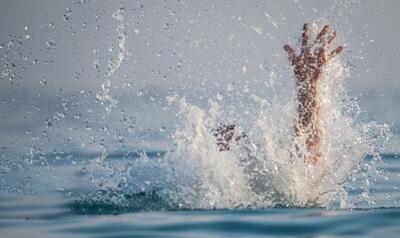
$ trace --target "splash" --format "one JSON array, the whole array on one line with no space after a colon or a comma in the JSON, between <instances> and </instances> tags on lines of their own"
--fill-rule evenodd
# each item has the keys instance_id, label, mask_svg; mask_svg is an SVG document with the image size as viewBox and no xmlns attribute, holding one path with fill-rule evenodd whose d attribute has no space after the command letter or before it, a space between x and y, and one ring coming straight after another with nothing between
<instances>
[{"instance_id":1,"label":"splash","mask_svg":"<svg viewBox=\"0 0 400 238\"><path fill-rule=\"evenodd\" d=\"M116 30L118 34L118 39L117 37L118 45L117 43L118 53L116 59L109 64L109 69L107 75L107 80L103 83L101 87L101 91L96 94L96 99L100 101L104 105L106 105L106 111L108 115L112 108L116 107L118 100L113 97L110 92L111 90L111 78L118 69L120 68L123 61L125 59L126 51L125 44L126 46L126 36L124 24L124 15L125 9L121 8L114 12L113 17L117 22L117 28Z\"/></svg>"},{"instance_id":2,"label":"splash","mask_svg":"<svg viewBox=\"0 0 400 238\"><path fill-rule=\"evenodd\" d=\"M211 131L223 120L224 108L210 100L208 110L204 110L197 106L191 105L182 97L179 101L181 125L173 135L176 148L166 154L165 158L155 161L144 157L130 169L127 188L134 192L145 192L156 191L165 200L184 208L221 208L282 206L329 206L334 202L339 202L341 207L350 207L351 203L347 196L346 187L347 181L355 176L356 172L361 169L360 163L367 154L376 154L376 140L385 141L390 133L387 127L373 123L367 123L358 121L359 109L357 102L350 97L343 84L349 73L338 58L328 64L319 83L319 99L321 106L323 137L322 143L323 155L317 165L312 165L299 158L294 147L304 144L298 141L305 139L296 137L293 129L296 113L297 102L294 95L288 99L282 100L281 95L288 91L288 86L281 88L275 86L276 74L272 71L266 85L273 91L273 96L268 98L253 97L260 107L260 112L249 131L245 131L250 137L250 144L239 143L230 151L219 151L216 145L216 140ZM381 135L378 139L375 134ZM315 33L317 28L314 24Z\"/></svg>"},{"instance_id":3,"label":"splash","mask_svg":"<svg viewBox=\"0 0 400 238\"><path fill-rule=\"evenodd\" d=\"M221 153L218 149L215 143L215 139L211 132L211 128L215 126L217 117L220 110L217 103L210 102L210 109L206 112L196 106L191 105L186 102L185 97L179 101L180 111L179 115L182 121L182 126L174 133L174 137L176 144L176 149L166 154L164 158L157 160L151 160L145 157L131 167L129 174L128 185L125 187L132 192L145 192L158 191L158 193L164 200L181 208L231 208L250 205L253 201L252 192L248 186L247 178L243 172L241 166L235 158L235 151L230 151Z\"/></svg>"},{"instance_id":4,"label":"splash","mask_svg":"<svg viewBox=\"0 0 400 238\"><path fill-rule=\"evenodd\" d=\"M344 80L349 76L347 70L339 60L331 62L320 81L319 87L324 138L322 142L324 155L316 166L310 166L297 157L293 147L303 138L296 138L293 129L297 103L291 86L283 83L276 60L284 57L278 54L265 55L273 60L259 65L263 72L272 69L266 82L265 97L250 95L253 91L246 86L246 93L239 92L240 80L227 86L228 98L220 94L216 97L217 103L210 100L208 108L187 102L192 98L169 97L171 103L178 102L180 108L178 129L172 135L174 146L160 159L143 154L139 159L130 157L121 152L117 160L113 154L112 141L121 141L122 149L134 147L125 135L134 131L135 140L152 138L150 133L143 136L138 132L147 133L146 123L135 128L131 125L128 132L118 121L105 120L97 122L96 107L90 103L91 91L82 85L79 94L85 95L85 101L78 96L72 95L55 81L49 81L52 77L47 77L47 70L35 70L46 74L39 80L40 94L33 92L35 100L19 103L18 95L26 98L23 91L18 91L31 80L22 80L32 72L24 68L49 67L54 59L41 58L42 53L28 52L30 47L22 48L29 42L46 39L42 48L54 53L68 45L56 40L64 34L61 30L53 31L58 24L50 21L35 33L34 26L25 27L24 33L20 36L10 35L7 43L0 45L3 54L0 81L9 81L10 85L14 84L12 97L3 99L2 103L29 114L22 117L32 122L42 119L35 114L43 114L45 128L24 122L24 126L32 125L21 138L28 139L28 143L5 134L4 138L7 143L1 147L0 193L4 191L43 191L37 186L49 187L47 182L51 180L56 190L81 188L81 182L89 177L95 190L108 192L98 194L97 200L123 205L143 194L153 195L172 208L221 208L287 206L330 206L338 200L342 207L347 207L354 203L348 194L348 180L359 180L362 184L356 186L363 192L359 198L370 203L369 187L371 183L371 174L379 174L376 168L383 142L391 135L388 126L372 122L359 122L358 115L360 110L356 101L351 97L343 86ZM126 46L127 36L125 32L128 15L135 17L135 24L148 25L148 20L153 21L158 19L143 17L151 4L145 7L141 4L141 8L129 7L135 14L129 14L122 8L113 12L111 20L115 23L115 41L108 51L112 55L106 68L96 64L98 71L106 74L96 96L108 114L115 111L118 101L113 92L113 80L129 55ZM177 94L180 89L173 87L185 77L196 78L196 72L191 72L193 65L190 59L184 59L190 51L184 43L173 45L174 34L188 30L187 37L182 42L198 41L194 26L196 19L187 24L178 11L173 11L167 17L168 22L181 19L181 23L173 31L171 23L165 23L159 44L150 44L156 30L149 24L150 36L143 35L143 44L164 48L171 46L168 50L160 49L180 58L174 74L173 67L168 68L169 76L160 87L168 86L168 91ZM213 130L221 123L230 123L234 121L239 132L246 132L250 141L249 145L241 142L228 151L219 152ZM360 8L349 1L335 1L328 19L350 31L355 25L342 19L347 15L360 15L352 11ZM256 38L236 38L239 51L251 49L261 37L267 37L271 43L279 43L268 31L244 18L243 25L255 33ZM72 19L72 8L67 8L63 16L74 36L92 25L85 9L82 16L82 31L75 31L79 18ZM65 157L58 154L58 150L78 148L81 141L85 154L98 145L104 149L101 155ZM46 94L58 86L57 97L62 97L63 112L53 113L45 102ZM163 63L137 72L146 76L136 83L137 77L133 77L132 89L136 91L142 85L149 86L150 68L163 71ZM265 13L270 26L279 36L286 20L284 12L274 16ZM147 110L135 112L151 105L163 105L162 100L157 101L157 97L150 97L152 103L130 108L143 122L153 114L140 118ZM237 68L242 76L250 77L255 74L251 61L245 59L245 65ZM225 118L242 105L251 107L240 120ZM7 151L20 150L30 149L23 163L16 160L20 157L8 158ZM223 34L214 42L231 55L230 48L233 44L221 45ZM364 167L360 163L367 153L373 159ZM86 190L89 186L82 188L84 199L95 199ZM367 44L368 34L365 30L365 37L357 38L361 44ZM78 79L86 68L82 65L74 76ZM129 123L125 116L132 112L124 109L122 123ZM167 53L163 54L159 61L169 63ZM253 46L247 48L246 41L255 39ZM232 71L227 71L229 80L237 74ZM229 67L234 67L239 60L235 57ZM214 87L205 77L206 88ZM217 65L210 70L226 71ZM208 38L207 31L201 32L201 38ZM224 16L213 15L224 23ZM72 47L74 57L76 49L80 49L79 45ZM221 65L228 61L225 56L220 61ZM250 125L242 123L250 116ZM121 115L117 111L110 120ZM104 59L95 50L100 62ZM205 49L212 46L203 41ZM13 181L23 177L21 184ZM101 14L94 16L95 21L101 18ZM232 98L241 102L235 106ZM96 22L96 30L103 28ZM137 97L144 96L141 89ZM259 79L250 82L258 85ZM138 34L140 25L133 32ZM201 67L199 74L207 69ZM73 110L79 110L75 117ZM186 84L185 89L193 89Z\"/></svg>"},{"instance_id":5,"label":"splash","mask_svg":"<svg viewBox=\"0 0 400 238\"><path fill-rule=\"evenodd\" d=\"M118 54L116 60L110 64L110 67L109 72L110 76L114 74L116 70L118 70L121 66L126 54L126 50L125 46L126 40L126 36L124 24L124 15L125 9L121 8L114 12L113 17L117 22L117 28L116 30L118 34Z\"/></svg>"}]
</instances>

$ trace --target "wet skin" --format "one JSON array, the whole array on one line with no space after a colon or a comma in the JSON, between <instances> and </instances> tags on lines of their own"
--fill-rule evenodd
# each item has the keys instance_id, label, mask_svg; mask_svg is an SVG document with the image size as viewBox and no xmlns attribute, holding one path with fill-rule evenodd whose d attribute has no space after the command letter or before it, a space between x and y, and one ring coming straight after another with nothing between
<instances>
[{"instance_id":1,"label":"wet skin","mask_svg":"<svg viewBox=\"0 0 400 238\"><path fill-rule=\"evenodd\" d=\"M318 83L324 68L328 62L343 50L343 46L338 47L332 51L328 49L336 36L336 32L329 33L330 29L326 24L316 37L315 40L310 42L308 29L309 25L306 23L303 28L302 35L302 44L300 54L296 55L295 50L287 44L284 47L288 54L290 63L292 64L294 73L297 79L297 83L298 115L295 124L295 130L296 136L306 137L306 146L308 154L304 158L307 163L316 164L321 156L321 150L320 146L321 142L322 132L320 125L320 117L319 108L320 104L318 94Z\"/></svg>"},{"instance_id":2,"label":"wet skin","mask_svg":"<svg viewBox=\"0 0 400 238\"><path fill-rule=\"evenodd\" d=\"M309 26L306 22L303 27L302 36L302 44L300 54L296 55L295 51L290 45L283 45L288 54L290 63L292 64L294 73L297 79L296 86L297 84L298 113L294 127L296 136L305 138L305 145L307 149L307 154L302 156L307 163L316 164L321 156L321 150L320 146L321 142L322 132L320 124L320 117L319 108L320 104L318 94L318 82L325 66L330 60L343 51L343 46L338 47L332 51L329 50L329 47L336 37L336 31L330 32L329 26L326 24L316 37L314 41L310 42L309 37ZM230 150L230 146L233 142L237 142L242 138L247 138L246 134L236 135L235 130L235 125L225 125L223 124L213 131L217 141L217 145L220 151Z\"/></svg>"}]
</instances>

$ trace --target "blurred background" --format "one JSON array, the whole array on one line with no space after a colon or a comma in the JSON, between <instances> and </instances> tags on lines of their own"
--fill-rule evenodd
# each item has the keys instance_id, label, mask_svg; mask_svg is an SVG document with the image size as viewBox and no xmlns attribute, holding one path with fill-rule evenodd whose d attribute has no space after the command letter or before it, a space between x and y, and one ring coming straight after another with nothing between
<instances>
[{"instance_id":1,"label":"blurred background","mask_svg":"<svg viewBox=\"0 0 400 238\"><path fill-rule=\"evenodd\" d=\"M399 76L400 30L398 23L399 1L393 0L334 1L306 0L277 1L177 0L116 1L100 0L35 0L0 0L0 156L9 159L24 157L34 157L39 154L70 152L82 153L127 152L146 149L165 150L172 147L171 134L178 125L176 98L184 97L190 102L205 108L210 99L229 109L225 118L245 126L259 115L252 99L254 95L266 98L271 94L264 83L273 83L288 88L294 88L293 77L282 46L287 43L297 47L302 26L304 22L328 23L338 32L337 43L345 45L341 60L350 73L344 84L351 96L358 100L361 112L358 120L388 123L394 135L382 153L400 152L400 89ZM294 94L290 89L283 98Z\"/></svg>"}]
</instances>

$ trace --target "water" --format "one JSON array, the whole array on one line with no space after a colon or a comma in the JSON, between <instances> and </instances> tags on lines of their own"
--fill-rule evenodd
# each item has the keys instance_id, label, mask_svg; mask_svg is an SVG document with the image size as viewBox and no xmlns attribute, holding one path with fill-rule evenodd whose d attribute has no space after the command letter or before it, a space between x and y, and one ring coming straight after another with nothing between
<instances>
[{"instance_id":1,"label":"water","mask_svg":"<svg viewBox=\"0 0 400 238\"><path fill-rule=\"evenodd\" d=\"M31 14L39 19L26 21L22 31L11 34L0 42L2 58L1 74L0 203L0 234L4 237L192 237L311 236L394 237L399 235L400 163L397 154L385 154L387 142L391 140L392 132L389 124L372 120L364 114L357 100L345 86L349 78L362 76L368 65L354 66L373 48L367 25L356 25L367 19L355 9L365 6L357 1L340 1L309 8L309 3L296 1L291 4L270 2L253 4L230 3L187 1L155 3L95 1L79 0L58 4L51 3L43 4L44 13ZM296 35L289 26L311 19L310 38L314 38L324 24L330 24L338 30L337 45L345 45L346 52L328 63L318 84L321 121L321 156L315 166L305 162L305 137L295 135L294 128L298 105L294 78L282 45L289 42L296 49ZM232 144L230 151L220 151L213 133L220 124L236 124L236 136L245 134L246 138ZM375 7L369 3L366 9Z\"/></svg>"},{"instance_id":2,"label":"water","mask_svg":"<svg viewBox=\"0 0 400 238\"><path fill-rule=\"evenodd\" d=\"M398 185L400 181L400 158L393 155L383 155L383 163L379 167L384 171L387 178L376 179L369 188L369 200L375 202L367 204L363 200L352 209L344 209L336 208L330 209L314 207L275 207L227 209L182 209L168 205L155 195L142 193L136 194L124 194L124 202L114 200L109 191L82 190L84 175L77 173L70 175L70 187L75 179L75 187L83 197L79 199L70 191L56 191L49 189L44 189L33 194L3 194L0 198L0 231L3 237L190 237L246 237L267 236L278 237L282 236L331 237L396 237L400 232L400 210L397 205L400 200L400 191ZM351 183L347 188L351 197L360 196L363 192L356 183ZM61 166L69 161L59 160L57 174L69 174L68 168ZM156 159L157 153L150 154L150 158ZM116 156L113 161L122 161ZM371 159L365 157L365 162Z\"/></svg>"},{"instance_id":3,"label":"water","mask_svg":"<svg viewBox=\"0 0 400 238\"><path fill-rule=\"evenodd\" d=\"M185 97L169 98L170 106L176 104L180 107L177 114L180 119L176 131L171 134L175 145L159 160L152 160L144 156L130 166L124 182L112 181L103 178L98 181L105 190L120 190L131 193L155 191L163 200L180 208L194 209L229 208L284 206L315 206L330 207L337 202L341 208L353 207L355 202L349 198L345 188L347 181L352 179L359 182L359 188L364 190L363 198L368 202L369 181L380 174L375 164L381 160L378 152L391 135L387 125L358 120L359 108L357 102L350 98L342 83L347 77L346 70L340 60L333 60L327 66L319 83L319 99L321 103L321 123L324 133L321 146L323 154L316 165L305 163L301 153L307 153L304 142L305 138L295 136L293 125L296 114L296 99L287 94L288 85L270 83L276 77L273 73L266 85L267 90L271 90L269 96L262 98L252 94L253 106L260 111L247 124L247 129L240 128L240 123L236 129L238 134L243 132L248 134L249 142L240 141L228 151L219 151L215 138L211 132L221 123L229 122L233 119L225 116L230 114L228 107L209 99L207 106L203 107L189 103ZM373 154L373 159L360 167L360 162L367 153ZM110 172L113 176L121 169L109 167ZM318 25L314 23L314 31L318 32ZM104 157L99 160L99 166L105 161ZM356 176L358 170L360 175Z\"/></svg>"}]
</instances>

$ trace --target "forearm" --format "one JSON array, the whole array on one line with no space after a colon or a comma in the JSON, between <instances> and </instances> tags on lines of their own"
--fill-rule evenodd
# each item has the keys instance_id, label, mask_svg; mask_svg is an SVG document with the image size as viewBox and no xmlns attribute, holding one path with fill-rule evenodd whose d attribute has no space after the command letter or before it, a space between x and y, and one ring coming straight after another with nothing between
<instances>
[{"instance_id":1,"label":"forearm","mask_svg":"<svg viewBox=\"0 0 400 238\"><path fill-rule=\"evenodd\" d=\"M297 85L298 89L297 100L298 98L298 118L296 127L298 132L300 131L307 132L305 131L312 132L309 130L314 130L318 121L319 111L319 104L318 100L317 83L316 85L317 80L309 80L305 81L299 81Z\"/></svg>"},{"instance_id":2,"label":"forearm","mask_svg":"<svg viewBox=\"0 0 400 238\"><path fill-rule=\"evenodd\" d=\"M293 69L298 81L297 86L298 92L297 96L298 102L298 117L295 123L295 132L298 137L305 138L308 154L305 158L305 160L315 164L321 156L320 143L322 135L322 130L320 124L318 88L317 84L323 71L324 66L333 58L343 50L343 46L339 46L334 50L329 52L329 45L332 43L336 36L335 32L328 34L329 30L329 26L325 25L311 44L309 41L308 24L304 24L302 35L302 45L301 52L297 55L294 49L288 45L283 45L288 54L289 60L294 67Z\"/></svg>"},{"instance_id":3,"label":"forearm","mask_svg":"<svg viewBox=\"0 0 400 238\"><path fill-rule=\"evenodd\" d=\"M305 145L309 153L309 155L304 159L314 165L318 159L321 155L320 148L321 135L319 109L317 80L309 80L305 81L299 81L298 86L298 118L296 123L295 128L296 135L304 138L306 143Z\"/></svg>"}]
</instances>

